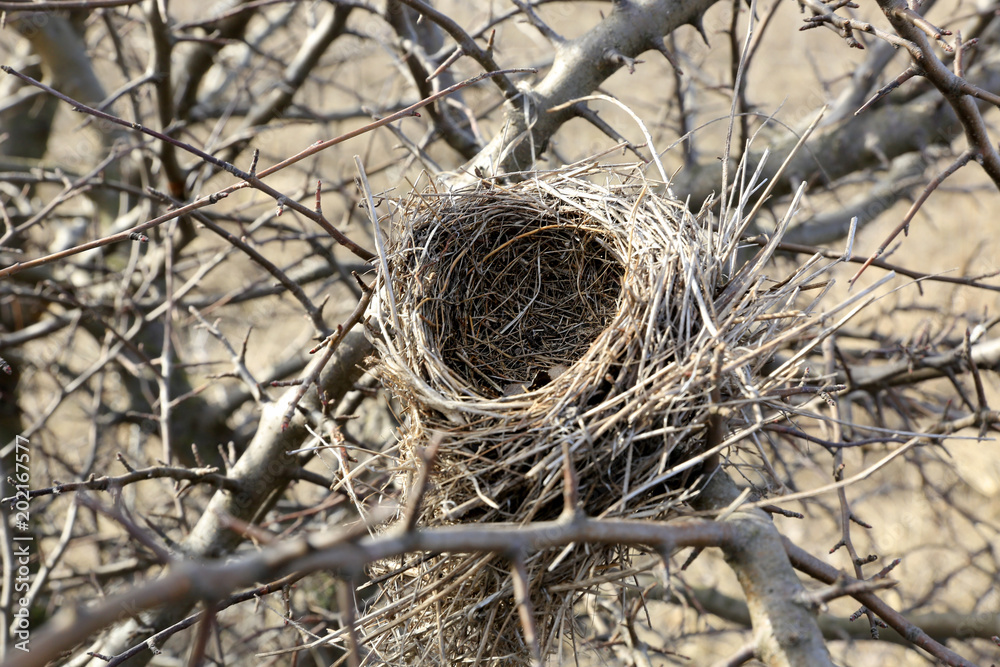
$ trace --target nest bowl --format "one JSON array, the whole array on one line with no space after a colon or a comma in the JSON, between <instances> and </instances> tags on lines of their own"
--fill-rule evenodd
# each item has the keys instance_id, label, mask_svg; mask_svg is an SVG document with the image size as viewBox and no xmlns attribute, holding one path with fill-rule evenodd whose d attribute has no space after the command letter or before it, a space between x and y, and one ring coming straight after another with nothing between
<instances>
[{"instance_id":1,"label":"nest bowl","mask_svg":"<svg viewBox=\"0 0 1000 667\"><path fill-rule=\"evenodd\" d=\"M736 230L720 231L707 211L694 215L661 184L647 181L637 166L608 167L592 164L537 174L512 185L483 180L473 187L449 192L415 191L397 204L385 253L388 275L381 270L368 330L379 353L373 371L404 407L399 452L405 496L421 461L420 450L433 439L437 451L417 524L423 526L481 522L523 523L557 518L563 510L564 450L571 454L582 510L592 516L663 520L674 516L692 490L703 460L726 443L707 443L712 407L729 401L736 416L759 395L759 370L769 356L765 343L795 319L762 316L788 306L795 280L771 291L759 289L762 278L746 272L726 276L739 236ZM376 563L370 574L381 583L381 595L363 628L369 642L382 637L381 659L391 664L526 664L529 655L517 622L508 563L498 554L453 554ZM572 632L574 600L610 570L629 571L636 549L581 544L573 549L530 553L526 560L537 632L544 652L554 651Z\"/></svg>"}]
</instances>

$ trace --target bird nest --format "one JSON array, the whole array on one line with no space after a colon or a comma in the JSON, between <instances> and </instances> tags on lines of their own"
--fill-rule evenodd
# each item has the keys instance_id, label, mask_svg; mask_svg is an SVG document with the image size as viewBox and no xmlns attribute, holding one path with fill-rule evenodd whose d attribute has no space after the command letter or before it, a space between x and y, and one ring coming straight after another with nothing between
<instances>
[{"instance_id":1,"label":"bird nest","mask_svg":"<svg viewBox=\"0 0 1000 667\"><path fill-rule=\"evenodd\" d=\"M418 526L484 522L525 522L557 518L563 510L564 450L570 453L582 509L590 516L664 519L674 516L695 485L703 459L738 439L739 421L762 397L761 369L781 335L800 323L801 311L786 312L808 270L775 287L758 274L766 252L735 275L726 275L745 221L738 215L720 228L708 213L693 214L662 185L645 181L638 168L587 166L544 173L510 186L482 179L475 187L449 192L415 191L398 204L392 224L369 331L379 353L374 371L404 406L399 467L408 473L419 469L422 449L433 440L437 452L418 518ZM379 660L389 664L525 664L529 655L517 619L509 562L500 554L448 554L379 562L369 573L380 585L380 596L361 626L368 646L378 646ZM537 636L545 653L561 647L573 629L573 605L580 593L629 570L637 550L596 544L528 554L526 562ZM403 481L404 494L411 491L412 475Z\"/></svg>"}]
</instances>

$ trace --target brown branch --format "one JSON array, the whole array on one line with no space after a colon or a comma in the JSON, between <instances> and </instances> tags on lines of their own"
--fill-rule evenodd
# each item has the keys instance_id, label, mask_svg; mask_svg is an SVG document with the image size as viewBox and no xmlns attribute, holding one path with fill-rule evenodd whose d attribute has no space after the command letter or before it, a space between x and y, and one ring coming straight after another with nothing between
<instances>
[{"instance_id":1,"label":"brown branch","mask_svg":"<svg viewBox=\"0 0 1000 667\"><path fill-rule=\"evenodd\" d=\"M311 365L309 373L304 377L302 382L296 387L294 397L289 403L282 419L282 429L287 428L291 421L294 413L300 402L310 388L316 384L321 374L341 343L354 326L360 322L366 311L371 300L374 290L365 284L355 273L355 278L363 290L363 294L354 310L348 317L343 325L338 325L336 331L325 339L320 346L324 351L315 364Z\"/></svg>"},{"instance_id":2,"label":"brown branch","mask_svg":"<svg viewBox=\"0 0 1000 667\"><path fill-rule=\"evenodd\" d=\"M143 0L49 0L38 2L28 2L6 1L0 2L0 11L11 12L32 11L30 12L111 8L139 4Z\"/></svg>"},{"instance_id":3,"label":"brown branch","mask_svg":"<svg viewBox=\"0 0 1000 667\"><path fill-rule=\"evenodd\" d=\"M43 627L32 633L31 654L16 653L4 667L32 667L55 659L67 650L101 629L120 620L123 613L133 617L144 611L166 606L188 606L199 600L224 600L235 590L280 571L296 572L296 577L323 570L343 573L358 572L368 563L415 552L484 552L509 553L513 550L533 551L576 543L671 545L677 547L700 546L705 547L729 544L737 537L732 524L700 520L687 520L668 523L644 521L578 519L528 524L457 525L369 537L364 526L350 532L336 531L278 541L254 553L230 560L208 561L194 559L175 563L164 577L111 596L82 613L68 607L59 612ZM128 645L138 647L139 653L148 648L144 639L132 637ZM330 642L331 637L323 637L317 644ZM296 650L310 649L308 643ZM119 652L104 650L105 655ZM133 660L142 656L131 653Z\"/></svg>"},{"instance_id":4,"label":"brown branch","mask_svg":"<svg viewBox=\"0 0 1000 667\"><path fill-rule=\"evenodd\" d=\"M573 463L571 449L568 440L563 440L562 445L563 467L563 507L562 514L565 516L576 516L582 512L579 502L579 478L575 467Z\"/></svg>"},{"instance_id":5,"label":"brown branch","mask_svg":"<svg viewBox=\"0 0 1000 667\"><path fill-rule=\"evenodd\" d=\"M637 147L633 144L599 116L598 112L590 108L585 103L581 102L573 105L574 113L579 117L591 123L592 125L614 141L623 145L640 159L645 162L646 158L638 151Z\"/></svg>"},{"instance_id":6,"label":"brown branch","mask_svg":"<svg viewBox=\"0 0 1000 667\"><path fill-rule=\"evenodd\" d=\"M162 14L165 6L158 2L149 2L144 7L144 13L146 18L147 42L150 46L150 62L147 70L153 77L154 99L158 123L162 132L167 133L176 118L176 108L174 104L172 53L175 42L166 23L168 17ZM171 142L161 142L159 149L159 156L169 192L178 199L186 199L185 174L179 162L175 144Z\"/></svg>"},{"instance_id":7,"label":"brown branch","mask_svg":"<svg viewBox=\"0 0 1000 667\"><path fill-rule=\"evenodd\" d=\"M56 483L49 487L33 489L29 492L29 499L50 495L55 495L82 490L105 491L120 489L125 486L147 480L168 478L178 481L186 481L196 484L211 484L235 493L241 489L237 481L220 474L217 467L191 468L164 466L155 466L132 471L126 474L114 477L107 476L97 477L93 475L85 481L64 483ZM0 503L12 502L16 497L0 498Z\"/></svg>"},{"instance_id":8,"label":"brown branch","mask_svg":"<svg viewBox=\"0 0 1000 667\"><path fill-rule=\"evenodd\" d=\"M973 380L977 398L977 404L976 408L979 414L983 416L983 420L979 428L979 437L984 438L992 425L989 420L989 416L991 412L986 396L982 378L975 357L972 352L971 343L971 335L970 330L966 329L963 341L963 355L969 366Z\"/></svg>"},{"instance_id":9,"label":"brown branch","mask_svg":"<svg viewBox=\"0 0 1000 667\"><path fill-rule=\"evenodd\" d=\"M123 241L130 240L132 234L150 229L175 219L185 214L216 203L227 196L233 191L247 187L247 183L241 183L224 190L204 197L184 206L173 210L168 213L118 233L104 237L35 259L22 262L16 262L0 270L0 278L4 278L19 272L47 264L90 250Z\"/></svg>"},{"instance_id":10,"label":"brown branch","mask_svg":"<svg viewBox=\"0 0 1000 667\"><path fill-rule=\"evenodd\" d=\"M1000 292L1000 285L992 285L981 282L973 278L959 278L917 271L881 260L875 259L870 265L921 281L936 282L967 286L996 292ZM780 242L777 246L778 251L784 252L811 255L818 254L831 259L837 259L843 257L843 253L816 246L793 243ZM747 239L743 242L761 247L767 244L769 238L762 236L757 236ZM845 261L862 265L869 258L857 257L851 257Z\"/></svg>"},{"instance_id":11,"label":"brown branch","mask_svg":"<svg viewBox=\"0 0 1000 667\"><path fill-rule=\"evenodd\" d=\"M850 507L845 486L838 486L837 491L840 516L841 538L828 553L832 554L842 547L846 549L856 576L860 580L864 578L862 568L866 561L859 558L851 532L851 524L852 520L866 527L871 527L857 520ZM843 430L841 419L840 405L837 399L830 398L829 405L832 419L823 426L829 429L831 440L840 442L843 438ZM834 336L823 341L823 350L826 377L836 375L837 365L836 345ZM844 476L843 449L836 449L833 460L833 477L835 482L841 482ZM872 638L877 640L879 629L878 621L870 610L865 610ZM837 585L845 586L849 585L845 580L838 580Z\"/></svg>"},{"instance_id":12,"label":"brown branch","mask_svg":"<svg viewBox=\"0 0 1000 667\"><path fill-rule=\"evenodd\" d=\"M922 16L908 7L898 9L897 16L920 30L933 40L942 41L942 45L947 51L950 47L940 39L941 37L952 35L951 31L941 29L933 25Z\"/></svg>"},{"instance_id":13,"label":"brown branch","mask_svg":"<svg viewBox=\"0 0 1000 667\"><path fill-rule=\"evenodd\" d=\"M953 108L965 132L971 151L996 186L1000 189L1000 155L991 140L978 107L962 88L965 80L952 72L937 56L928 40L928 33L936 38L941 34L949 34L934 28L908 6L905 0L878 0L878 4L889 20L893 28L899 35L917 46L917 52L911 51L911 56L921 69L923 74Z\"/></svg>"},{"instance_id":14,"label":"brown branch","mask_svg":"<svg viewBox=\"0 0 1000 667\"><path fill-rule=\"evenodd\" d=\"M486 72L448 87L401 110L332 139L318 142L290 157L260 172L259 177L265 177L335 145L405 117L413 117L418 109L455 92L490 77L515 73L533 73L537 71L533 68L512 68L493 72ZM375 258L369 252L369 256L363 257L366 261Z\"/></svg>"},{"instance_id":15,"label":"brown branch","mask_svg":"<svg viewBox=\"0 0 1000 667\"><path fill-rule=\"evenodd\" d=\"M894 79L881 88L867 101L855 111L855 116L862 113L891 92L916 75L920 74L920 70L912 65Z\"/></svg>"},{"instance_id":16,"label":"brown branch","mask_svg":"<svg viewBox=\"0 0 1000 667\"><path fill-rule=\"evenodd\" d=\"M897 47L905 48L913 54L918 52L917 46L910 41L888 32L882 30L869 23L855 19L840 16L835 13L836 6L832 7L827 5L820 0L799 0L800 6L810 9L815 15L805 20L806 25L799 30L807 30L826 24L839 31L842 36L850 47L860 49L865 48L853 35L854 31L868 33Z\"/></svg>"},{"instance_id":17,"label":"brown branch","mask_svg":"<svg viewBox=\"0 0 1000 667\"><path fill-rule=\"evenodd\" d=\"M910 222L935 189L960 168L966 165L974 157L974 153L971 149L965 151L948 167L932 180L912 205L896 228L887 236L876 250L849 281L848 285L853 285L864 271L885 252L891 242L901 233L908 232Z\"/></svg>"},{"instance_id":18,"label":"brown branch","mask_svg":"<svg viewBox=\"0 0 1000 667\"><path fill-rule=\"evenodd\" d=\"M975 667L975 665L939 643L884 602L874 592L862 591L851 595L877 615L890 626L914 645L926 651L945 665L960 667ZM859 583L835 568L821 561L785 539L785 548L794 567L818 580L828 584L833 584L838 581L845 581L849 583Z\"/></svg>"},{"instance_id":19,"label":"brown branch","mask_svg":"<svg viewBox=\"0 0 1000 667\"><path fill-rule=\"evenodd\" d=\"M782 424L767 424L762 427L763 431L778 433L817 444L831 450L860 447L874 444L903 443L907 440L898 436L887 435L880 437L859 440L839 441L819 437L796 428Z\"/></svg>"}]
</instances>

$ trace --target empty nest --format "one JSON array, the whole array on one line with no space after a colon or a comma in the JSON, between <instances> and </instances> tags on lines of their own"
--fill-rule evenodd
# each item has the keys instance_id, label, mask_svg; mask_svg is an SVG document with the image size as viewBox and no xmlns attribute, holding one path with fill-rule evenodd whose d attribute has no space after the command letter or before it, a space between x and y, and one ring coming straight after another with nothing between
<instances>
[{"instance_id":1,"label":"empty nest","mask_svg":"<svg viewBox=\"0 0 1000 667\"><path fill-rule=\"evenodd\" d=\"M717 226L708 212L693 214L661 185L647 182L638 168L590 165L544 173L511 186L484 180L474 187L450 192L416 191L397 204L385 253L389 276L380 271L369 331L379 352L374 371L404 406L399 465L409 476L419 468L420 451L432 438L439 444L430 483L422 500L418 526L472 522L524 522L557 518L563 509L563 446L568 446L578 478L580 503L590 516L667 519L691 492L705 455L711 404L728 406L728 427L715 452L739 439L739 428L754 421L748 412L765 390L759 372L782 334L800 326L803 311L785 313L803 281L815 276L807 268L777 286L758 275L769 251L763 252L735 275L726 275L746 221L739 214ZM380 583L380 595L360 624L371 664L527 664L529 654L517 621L509 563L499 554L449 554L378 562L369 573ZM573 548L528 554L526 561L538 637L545 654L578 642L573 603L612 572L630 570L636 549L577 544ZM413 477L403 479L404 495Z\"/></svg>"}]
</instances>

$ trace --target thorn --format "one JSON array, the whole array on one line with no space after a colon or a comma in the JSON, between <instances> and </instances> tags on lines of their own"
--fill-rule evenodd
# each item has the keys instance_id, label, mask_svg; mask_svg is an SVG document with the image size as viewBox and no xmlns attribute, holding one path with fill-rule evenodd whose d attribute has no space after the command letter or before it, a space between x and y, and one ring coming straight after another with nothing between
<instances>
[{"instance_id":1,"label":"thorn","mask_svg":"<svg viewBox=\"0 0 1000 667\"><path fill-rule=\"evenodd\" d=\"M900 558L895 559L878 573L871 578L876 579L880 579L886 577L889 573L889 572L902 562Z\"/></svg>"},{"instance_id":2,"label":"thorn","mask_svg":"<svg viewBox=\"0 0 1000 667\"><path fill-rule=\"evenodd\" d=\"M426 82L430 82L448 68L462 56L465 55L465 52L460 46L434 70L425 80ZM492 55L492 36L491 34L490 43L487 49L487 54Z\"/></svg>"},{"instance_id":3,"label":"thorn","mask_svg":"<svg viewBox=\"0 0 1000 667\"><path fill-rule=\"evenodd\" d=\"M352 271L351 273L354 278L363 292L367 293L372 291L373 287L368 285L364 282L360 276L356 271Z\"/></svg>"},{"instance_id":4,"label":"thorn","mask_svg":"<svg viewBox=\"0 0 1000 667\"><path fill-rule=\"evenodd\" d=\"M258 147L253 149L252 159L249 172L250 177L252 178L256 176L256 170L260 153Z\"/></svg>"},{"instance_id":5,"label":"thorn","mask_svg":"<svg viewBox=\"0 0 1000 667\"><path fill-rule=\"evenodd\" d=\"M683 76L683 72L679 67L678 63L675 57L666 45L665 40L661 37L653 41L655 49L663 55L674 69L678 76Z\"/></svg>"},{"instance_id":6,"label":"thorn","mask_svg":"<svg viewBox=\"0 0 1000 667\"><path fill-rule=\"evenodd\" d=\"M630 74L634 74L636 64L641 64L643 61L629 57L623 54L615 48L612 47L605 52L604 56L606 60L613 64L626 67Z\"/></svg>"},{"instance_id":7,"label":"thorn","mask_svg":"<svg viewBox=\"0 0 1000 667\"><path fill-rule=\"evenodd\" d=\"M710 47L709 39L705 30L703 20L704 16L703 14L696 17L689 22L689 25L691 25L698 31L706 45Z\"/></svg>"}]
</instances>

